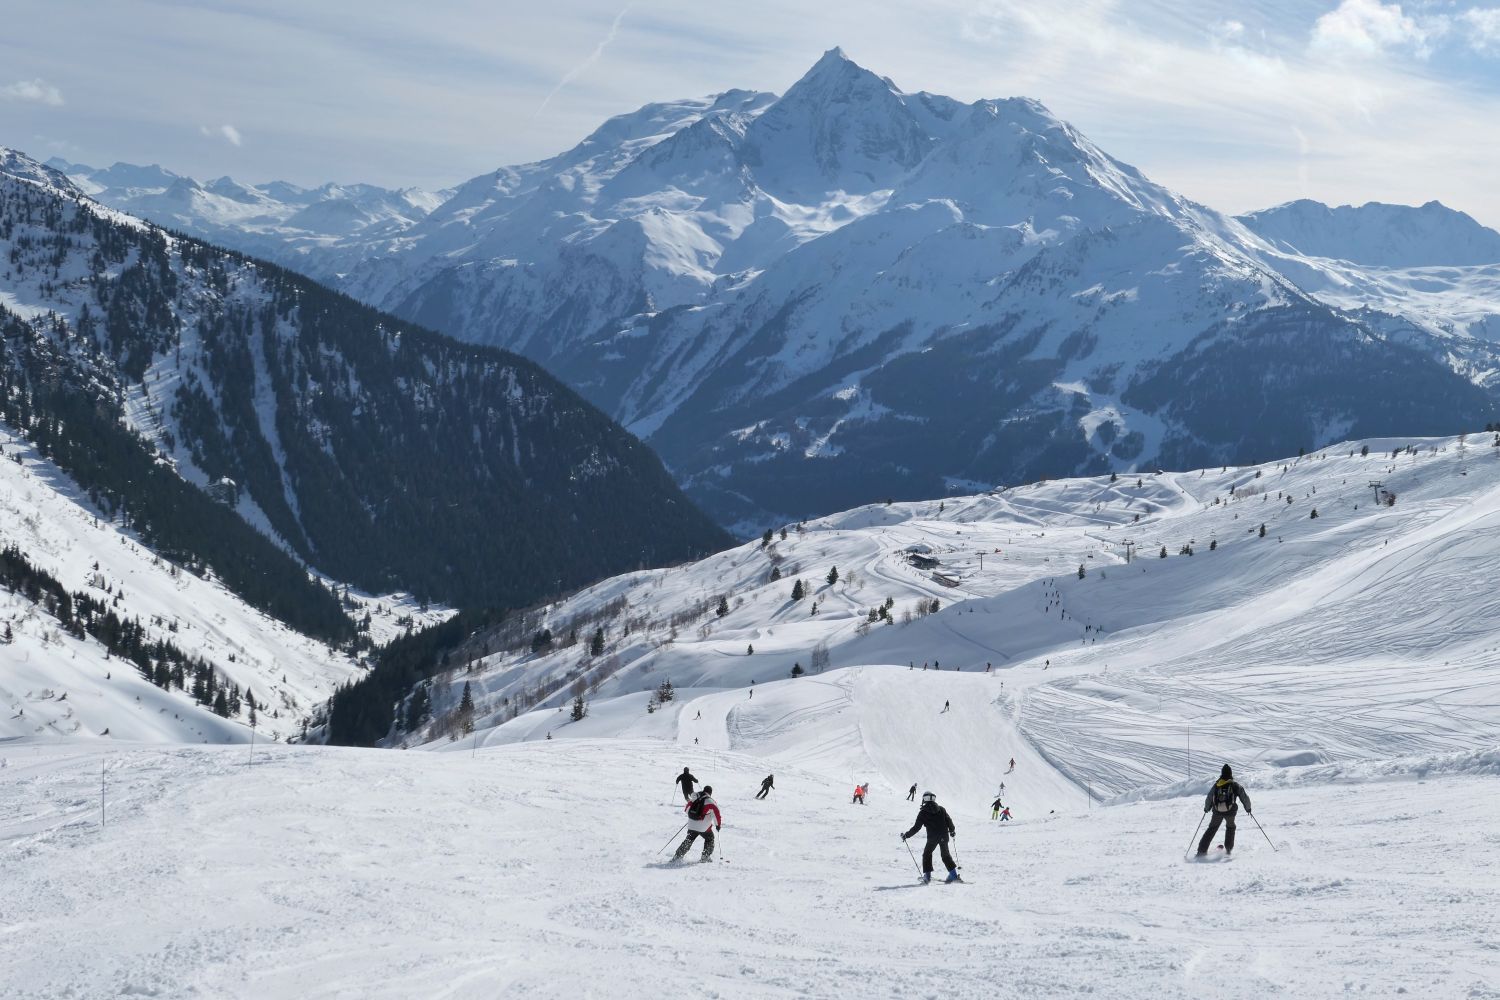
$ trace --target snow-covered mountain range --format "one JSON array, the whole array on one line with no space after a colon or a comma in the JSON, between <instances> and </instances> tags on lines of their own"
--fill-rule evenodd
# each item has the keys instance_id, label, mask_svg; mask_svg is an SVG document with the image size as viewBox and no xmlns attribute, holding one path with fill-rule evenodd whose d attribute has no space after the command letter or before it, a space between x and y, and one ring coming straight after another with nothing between
<instances>
[{"instance_id":1,"label":"snow-covered mountain range","mask_svg":"<svg viewBox=\"0 0 1500 1000\"><path fill-rule=\"evenodd\" d=\"M650 450L532 362L513 354L458 342L361 305L296 273L167 231L98 204L60 173L10 150L0 150L0 417L69 474L92 503L124 518L157 552L198 572L212 572L249 603L311 635L336 643L356 641L355 624L308 571L373 592L404 590L429 600L473 607L523 604L610 572L709 552L726 538L686 500Z\"/></svg>"},{"instance_id":2,"label":"snow-covered mountain range","mask_svg":"<svg viewBox=\"0 0 1500 1000\"><path fill-rule=\"evenodd\" d=\"M158 166L117 163L105 169L54 158L44 164L66 175L79 189L102 204L168 228L226 245L310 273L316 266L309 253L316 249L329 250L354 236L366 239L395 237L445 201L452 191L428 192L413 188L388 189L368 184L327 183L311 189L280 180L251 186L225 176L203 182ZM317 258L317 266L325 263L326 253Z\"/></svg>"},{"instance_id":3,"label":"snow-covered mountain range","mask_svg":"<svg viewBox=\"0 0 1500 1000\"><path fill-rule=\"evenodd\" d=\"M913 498L1037 477L1258 460L1354 435L1451 432L1495 411L1500 235L1440 205L1333 209L1303 202L1236 219L1186 200L1118 161L1031 99L959 101L902 89L831 50L782 96L748 91L656 104L610 120L574 148L548 160L499 170L458 185L446 201L394 233L376 226L300 248L299 266L366 301L472 342L502 345L539 361L652 444L687 488L722 521L749 533L768 522L817 514L884 497Z\"/></svg>"}]
</instances>

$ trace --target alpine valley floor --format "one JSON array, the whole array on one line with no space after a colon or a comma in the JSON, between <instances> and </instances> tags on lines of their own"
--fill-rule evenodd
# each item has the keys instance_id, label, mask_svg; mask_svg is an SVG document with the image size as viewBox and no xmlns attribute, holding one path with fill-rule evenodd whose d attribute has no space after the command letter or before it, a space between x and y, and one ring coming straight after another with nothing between
<instances>
[{"instance_id":1,"label":"alpine valley floor","mask_svg":"<svg viewBox=\"0 0 1500 1000\"><path fill-rule=\"evenodd\" d=\"M949 797L966 884L920 886L899 835L915 812L904 796L876 788L867 806L853 806L843 781L777 764L777 788L764 802L752 799L767 764L753 755L629 740L551 740L450 754L272 747L250 763L245 746L89 751L58 745L5 748L0 793L0 995L7 998L186 997L322 998L493 997L1169 997L1500 996L1500 919L1496 915L1500 753L1459 754L1324 774L1250 792L1277 852L1244 816L1232 863L1187 863L1183 855L1200 812L1200 796L1066 809L1005 824L991 821L985 804ZM686 761L714 787L725 814L718 861L673 867L657 852L681 820L672 777ZM98 823L101 759L107 776L107 826Z\"/></svg>"}]
</instances>

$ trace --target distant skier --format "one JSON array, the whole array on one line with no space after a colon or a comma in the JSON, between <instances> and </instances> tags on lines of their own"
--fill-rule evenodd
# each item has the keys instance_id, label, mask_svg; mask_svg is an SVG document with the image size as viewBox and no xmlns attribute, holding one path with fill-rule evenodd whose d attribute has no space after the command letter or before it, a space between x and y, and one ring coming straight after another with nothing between
<instances>
[{"instance_id":1,"label":"distant skier","mask_svg":"<svg viewBox=\"0 0 1500 1000\"><path fill-rule=\"evenodd\" d=\"M722 828L722 818L716 802L712 798L712 787L705 785L701 792L687 803L685 810L688 817L688 834L674 854L674 860L681 860L687 853L695 839L701 837L705 843L700 861L707 862L711 860L715 843L715 831Z\"/></svg>"},{"instance_id":2,"label":"distant skier","mask_svg":"<svg viewBox=\"0 0 1500 1000\"><path fill-rule=\"evenodd\" d=\"M867 790L867 785L856 785L854 789L853 796L851 804L865 804L865 798Z\"/></svg>"},{"instance_id":3,"label":"distant skier","mask_svg":"<svg viewBox=\"0 0 1500 1000\"><path fill-rule=\"evenodd\" d=\"M1016 763L1013 757L1009 761L1009 765L1007 773L1012 772L1015 768Z\"/></svg>"},{"instance_id":4,"label":"distant skier","mask_svg":"<svg viewBox=\"0 0 1500 1000\"><path fill-rule=\"evenodd\" d=\"M1238 809L1238 803L1242 802L1248 814L1253 812L1250 800L1243 788L1233 778L1231 766L1225 763L1221 771L1221 777L1205 797L1204 812L1213 814L1207 830L1199 842L1197 856L1202 857L1206 855L1212 840L1222 823L1226 828L1224 846L1225 854L1231 854L1234 846L1236 828L1235 819Z\"/></svg>"},{"instance_id":5,"label":"distant skier","mask_svg":"<svg viewBox=\"0 0 1500 1000\"><path fill-rule=\"evenodd\" d=\"M675 783L681 786L685 801L690 802L693 797L693 792L699 779L692 775L687 767L684 767L683 771L677 778Z\"/></svg>"},{"instance_id":6,"label":"distant skier","mask_svg":"<svg viewBox=\"0 0 1500 1000\"><path fill-rule=\"evenodd\" d=\"M700 710L696 713L695 718L695 720L701 720L701 710Z\"/></svg>"},{"instance_id":7,"label":"distant skier","mask_svg":"<svg viewBox=\"0 0 1500 1000\"><path fill-rule=\"evenodd\" d=\"M774 786L774 775L769 775L762 781L759 793L754 797L757 799L762 799L766 798L769 792Z\"/></svg>"},{"instance_id":8,"label":"distant skier","mask_svg":"<svg viewBox=\"0 0 1500 1000\"><path fill-rule=\"evenodd\" d=\"M948 871L947 882L961 881L949 849L949 838L956 835L956 827L946 810L937 804L935 796L932 792L924 792L921 799L921 805L915 821L911 828L900 836L907 841L918 829L925 828L927 836L926 844L922 857L923 875L921 880L925 883L930 882L933 867L932 860L934 849L938 849L942 860Z\"/></svg>"},{"instance_id":9,"label":"distant skier","mask_svg":"<svg viewBox=\"0 0 1500 1000\"><path fill-rule=\"evenodd\" d=\"M951 705L949 701L945 700L945 704L944 709L939 713L942 714L949 712L951 708Z\"/></svg>"},{"instance_id":10,"label":"distant skier","mask_svg":"<svg viewBox=\"0 0 1500 1000\"><path fill-rule=\"evenodd\" d=\"M910 788L908 796L907 801L914 801L918 785L915 782Z\"/></svg>"}]
</instances>

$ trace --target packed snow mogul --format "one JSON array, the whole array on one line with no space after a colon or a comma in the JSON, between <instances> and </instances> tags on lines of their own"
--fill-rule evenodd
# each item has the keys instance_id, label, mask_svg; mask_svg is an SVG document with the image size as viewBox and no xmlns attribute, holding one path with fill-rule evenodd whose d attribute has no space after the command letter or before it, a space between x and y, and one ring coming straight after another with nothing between
<instances>
[{"instance_id":1,"label":"packed snow mogul","mask_svg":"<svg viewBox=\"0 0 1500 1000\"><path fill-rule=\"evenodd\" d=\"M754 797L757 799L762 799L766 798L770 790L774 789L774 775L768 775L763 780L761 784L759 793Z\"/></svg>"},{"instance_id":2,"label":"packed snow mogul","mask_svg":"<svg viewBox=\"0 0 1500 1000\"><path fill-rule=\"evenodd\" d=\"M922 855L923 883L930 882L933 865L933 853L935 848L939 850L943 862L948 871L947 883L961 880L949 849L949 838L956 835L956 828L946 809L938 805L934 793L924 791L916 820L910 829L901 835L903 840L907 840L923 827L926 831L927 841Z\"/></svg>"},{"instance_id":3,"label":"packed snow mogul","mask_svg":"<svg viewBox=\"0 0 1500 1000\"><path fill-rule=\"evenodd\" d=\"M686 806L688 834L674 854L674 860L681 860L687 853L695 839L702 837L704 844L700 861L707 862L711 860L715 844L715 831L723 826L718 804L712 799L712 787L706 785Z\"/></svg>"},{"instance_id":4,"label":"packed snow mogul","mask_svg":"<svg viewBox=\"0 0 1500 1000\"><path fill-rule=\"evenodd\" d=\"M692 775L687 767L684 767L682 773L675 779L675 783L680 785L686 802L691 802L693 797L693 792L698 780Z\"/></svg>"},{"instance_id":5,"label":"packed snow mogul","mask_svg":"<svg viewBox=\"0 0 1500 1000\"><path fill-rule=\"evenodd\" d=\"M1233 778L1231 766L1225 763L1222 768L1220 778L1206 796L1204 807L1204 813L1213 812L1208 828L1199 842L1196 856L1201 857L1206 855L1212 840L1222 823L1226 828L1224 846L1226 854L1232 853L1234 845L1236 828L1235 821L1239 802L1243 803L1247 813L1253 812L1250 800L1243 788Z\"/></svg>"}]
</instances>

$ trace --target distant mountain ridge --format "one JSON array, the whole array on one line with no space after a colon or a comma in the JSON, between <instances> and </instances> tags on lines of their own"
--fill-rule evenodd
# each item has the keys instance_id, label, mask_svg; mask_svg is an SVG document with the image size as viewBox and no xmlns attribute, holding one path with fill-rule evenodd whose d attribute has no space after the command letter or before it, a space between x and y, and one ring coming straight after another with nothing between
<instances>
[{"instance_id":1,"label":"distant mountain ridge","mask_svg":"<svg viewBox=\"0 0 1500 1000\"><path fill-rule=\"evenodd\" d=\"M1307 256L1330 258L1360 264L1395 268L1500 264L1500 234L1480 224L1466 214L1433 201L1417 207L1370 202L1362 206L1330 206L1304 199L1238 217L1249 229L1287 251Z\"/></svg>"},{"instance_id":2,"label":"distant mountain ridge","mask_svg":"<svg viewBox=\"0 0 1500 1000\"><path fill-rule=\"evenodd\" d=\"M886 497L908 498L1055 476L1257 460L1353 434L1444 433L1494 414L1500 379L1500 267L1467 264L1443 274L1317 257L1307 246L1369 260L1411 260L1462 232L1457 259L1481 259L1495 234L1446 209L1336 211L1295 204L1238 220L1183 198L1109 155L1036 101L1020 98L963 103L939 95L905 92L833 49L782 96L745 91L650 105L608 121L574 148L545 161L501 169L456 186L451 198L393 237L373 229L309 247L295 266L326 276L355 297L462 339L507 347L540 362L655 447L692 496L738 532Z\"/></svg>"}]
</instances>

